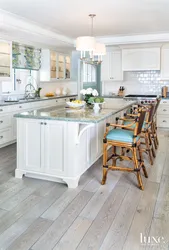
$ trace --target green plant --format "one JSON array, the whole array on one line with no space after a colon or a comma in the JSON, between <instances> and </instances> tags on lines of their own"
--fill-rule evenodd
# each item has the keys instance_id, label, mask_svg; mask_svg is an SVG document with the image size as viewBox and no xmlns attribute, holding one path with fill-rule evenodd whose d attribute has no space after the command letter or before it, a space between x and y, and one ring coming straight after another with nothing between
<instances>
[{"instance_id":1,"label":"green plant","mask_svg":"<svg viewBox=\"0 0 169 250\"><path fill-rule=\"evenodd\" d=\"M104 102L104 98L100 97L96 96L98 97L90 97L88 100L88 102L92 104L93 103L103 103Z\"/></svg>"}]
</instances>

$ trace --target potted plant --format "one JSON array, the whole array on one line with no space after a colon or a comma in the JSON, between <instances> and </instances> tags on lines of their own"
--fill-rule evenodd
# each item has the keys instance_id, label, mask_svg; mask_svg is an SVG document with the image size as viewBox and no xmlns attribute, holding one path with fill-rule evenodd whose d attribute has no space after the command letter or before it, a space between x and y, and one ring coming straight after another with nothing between
<instances>
[{"instance_id":1,"label":"potted plant","mask_svg":"<svg viewBox=\"0 0 169 250\"><path fill-rule=\"evenodd\" d=\"M92 97L94 97L98 96L98 91L96 89L88 88L87 89L83 89L80 91L80 95L81 93L84 97L84 100L87 104L89 106L92 104L91 101L88 100Z\"/></svg>"},{"instance_id":2,"label":"potted plant","mask_svg":"<svg viewBox=\"0 0 169 250\"><path fill-rule=\"evenodd\" d=\"M96 96L98 97L90 97L88 101L89 102L94 105L93 108L95 110L99 110L100 108L100 104L103 104L104 102L104 98L102 97Z\"/></svg>"}]
</instances>

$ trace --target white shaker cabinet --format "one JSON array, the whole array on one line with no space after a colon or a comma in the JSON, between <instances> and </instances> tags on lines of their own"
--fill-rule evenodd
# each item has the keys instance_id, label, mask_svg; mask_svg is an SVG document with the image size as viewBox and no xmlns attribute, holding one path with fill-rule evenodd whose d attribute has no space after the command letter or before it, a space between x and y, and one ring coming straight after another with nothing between
<instances>
[{"instance_id":1,"label":"white shaker cabinet","mask_svg":"<svg viewBox=\"0 0 169 250\"><path fill-rule=\"evenodd\" d=\"M25 168L28 170L41 171L41 144L42 130L41 121L37 122L37 120L29 120L28 122L24 123L25 137L26 138L19 138L19 140L23 140L24 144L24 156L23 154L25 164Z\"/></svg>"},{"instance_id":2,"label":"white shaker cabinet","mask_svg":"<svg viewBox=\"0 0 169 250\"><path fill-rule=\"evenodd\" d=\"M101 80L104 81L119 81L123 80L122 64L122 60L121 51L110 51L112 52L107 52L105 56L103 56L103 60L101 66Z\"/></svg>"},{"instance_id":3,"label":"white shaker cabinet","mask_svg":"<svg viewBox=\"0 0 169 250\"><path fill-rule=\"evenodd\" d=\"M160 103L159 107L157 111L157 127L165 128L169 128L169 100L167 99L162 99Z\"/></svg>"},{"instance_id":4,"label":"white shaker cabinet","mask_svg":"<svg viewBox=\"0 0 169 250\"><path fill-rule=\"evenodd\" d=\"M162 49L161 52L161 79L164 80L169 80L169 48L164 48L166 49Z\"/></svg>"},{"instance_id":5,"label":"white shaker cabinet","mask_svg":"<svg viewBox=\"0 0 169 250\"><path fill-rule=\"evenodd\" d=\"M23 157L25 163L24 170L28 171L32 171L50 174L55 174L60 173L64 171L63 145L64 141L64 122L59 122L55 123L55 122L47 120L30 120L25 121L21 131L25 134L25 138L19 138L24 146L24 152L22 156L18 155L18 159L21 159Z\"/></svg>"},{"instance_id":6,"label":"white shaker cabinet","mask_svg":"<svg viewBox=\"0 0 169 250\"><path fill-rule=\"evenodd\" d=\"M0 44L0 80L2 81L9 80L7 81L11 80L12 68L12 44L11 42L3 41L1 39Z\"/></svg>"},{"instance_id":7,"label":"white shaker cabinet","mask_svg":"<svg viewBox=\"0 0 169 250\"><path fill-rule=\"evenodd\" d=\"M125 71L133 71L156 70L160 70L160 48L138 48L136 49L123 49L122 52L122 70Z\"/></svg>"},{"instance_id":8,"label":"white shaker cabinet","mask_svg":"<svg viewBox=\"0 0 169 250\"><path fill-rule=\"evenodd\" d=\"M64 132L64 123L62 122L57 122L51 121L47 120L49 121L44 121L42 126L43 130L43 132L41 136L43 137L42 140L44 140L42 144L41 152L41 156L42 168L44 168L46 173L55 174L60 173L64 171L64 156L63 158L64 145L66 144Z\"/></svg>"}]
</instances>

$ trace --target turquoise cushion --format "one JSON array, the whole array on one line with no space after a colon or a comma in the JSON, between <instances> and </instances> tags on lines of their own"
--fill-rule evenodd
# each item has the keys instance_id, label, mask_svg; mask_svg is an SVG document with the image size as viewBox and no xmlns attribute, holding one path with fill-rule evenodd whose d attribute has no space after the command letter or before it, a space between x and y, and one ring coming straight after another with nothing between
<instances>
[{"instance_id":1,"label":"turquoise cushion","mask_svg":"<svg viewBox=\"0 0 169 250\"><path fill-rule=\"evenodd\" d=\"M133 131L122 129L111 129L113 130L109 131L106 137L108 140L112 140L122 142L132 143L134 138L133 135L134 135ZM138 137L135 139L137 140L140 138Z\"/></svg>"}]
</instances>

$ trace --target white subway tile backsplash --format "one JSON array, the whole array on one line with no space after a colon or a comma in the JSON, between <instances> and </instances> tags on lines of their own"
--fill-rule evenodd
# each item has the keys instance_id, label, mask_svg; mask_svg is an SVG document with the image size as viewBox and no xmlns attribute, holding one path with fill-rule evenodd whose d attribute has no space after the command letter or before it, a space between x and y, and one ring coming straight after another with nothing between
<instances>
[{"instance_id":1,"label":"white subway tile backsplash","mask_svg":"<svg viewBox=\"0 0 169 250\"><path fill-rule=\"evenodd\" d=\"M104 94L109 94L107 93L112 92L117 93L120 86L124 86L125 88L125 93L128 94L136 94L140 93L144 94L148 93L157 94L161 94L161 88L166 85L167 86L169 86L169 81L162 81L160 77L160 71L150 70L151 71L146 71L128 72L124 72L124 81L120 82L112 82L112 85L110 82L104 83Z\"/></svg>"}]
</instances>

